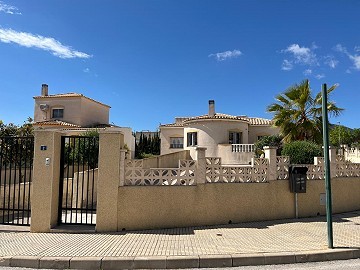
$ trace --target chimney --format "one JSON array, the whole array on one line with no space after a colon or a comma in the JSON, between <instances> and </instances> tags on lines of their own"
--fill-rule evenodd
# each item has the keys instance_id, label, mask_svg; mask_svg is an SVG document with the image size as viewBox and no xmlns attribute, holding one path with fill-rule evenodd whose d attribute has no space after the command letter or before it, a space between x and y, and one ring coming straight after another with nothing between
<instances>
[{"instance_id":1,"label":"chimney","mask_svg":"<svg viewBox=\"0 0 360 270\"><path fill-rule=\"evenodd\" d=\"M215 101L213 100L209 100L209 110L208 115L210 116L214 116L215 114Z\"/></svg>"},{"instance_id":2,"label":"chimney","mask_svg":"<svg viewBox=\"0 0 360 270\"><path fill-rule=\"evenodd\" d=\"M42 84L41 93L42 96L48 96L48 85L46 84Z\"/></svg>"}]
</instances>

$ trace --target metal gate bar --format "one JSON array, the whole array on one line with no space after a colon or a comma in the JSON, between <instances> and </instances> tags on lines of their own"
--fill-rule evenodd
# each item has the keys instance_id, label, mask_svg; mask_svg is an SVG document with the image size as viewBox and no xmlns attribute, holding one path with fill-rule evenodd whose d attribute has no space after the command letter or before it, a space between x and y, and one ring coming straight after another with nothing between
<instances>
[{"instance_id":1,"label":"metal gate bar","mask_svg":"<svg viewBox=\"0 0 360 270\"><path fill-rule=\"evenodd\" d=\"M98 159L99 141L97 136L63 136L61 143L61 160L60 185L59 192L60 196L59 209L59 216L58 220L60 224L87 224L92 225L96 224L96 195L97 173Z\"/></svg>"},{"instance_id":2,"label":"metal gate bar","mask_svg":"<svg viewBox=\"0 0 360 270\"><path fill-rule=\"evenodd\" d=\"M0 137L0 224L26 225L30 225L30 211L31 207L30 202L31 192L32 172L34 143L34 137L14 137Z\"/></svg>"}]
</instances>

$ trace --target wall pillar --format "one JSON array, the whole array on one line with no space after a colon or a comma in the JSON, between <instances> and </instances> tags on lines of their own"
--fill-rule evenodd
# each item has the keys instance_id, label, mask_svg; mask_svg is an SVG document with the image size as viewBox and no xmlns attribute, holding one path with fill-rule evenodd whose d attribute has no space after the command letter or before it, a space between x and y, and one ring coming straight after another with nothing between
<instances>
[{"instance_id":1,"label":"wall pillar","mask_svg":"<svg viewBox=\"0 0 360 270\"><path fill-rule=\"evenodd\" d=\"M277 170L276 157L276 153L277 147L273 146L267 146L263 147L265 155L265 158L268 159L269 164L268 173L269 171L269 176L268 180L277 180Z\"/></svg>"},{"instance_id":2,"label":"wall pillar","mask_svg":"<svg viewBox=\"0 0 360 270\"><path fill-rule=\"evenodd\" d=\"M100 232L117 231L118 203L118 195L120 174L121 168L120 170L121 157L125 154L121 150L124 146L124 136L121 132L111 131L105 131L99 133L99 153L97 193L97 210L96 231Z\"/></svg>"},{"instance_id":3,"label":"wall pillar","mask_svg":"<svg viewBox=\"0 0 360 270\"><path fill-rule=\"evenodd\" d=\"M330 178L335 178L336 176L336 163L337 151L336 147L330 146L329 147L329 152L330 168Z\"/></svg>"},{"instance_id":4,"label":"wall pillar","mask_svg":"<svg viewBox=\"0 0 360 270\"><path fill-rule=\"evenodd\" d=\"M124 149L120 149L120 173L119 186L124 186L125 184L125 158L128 151Z\"/></svg>"},{"instance_id":5,"label":"wall pillar","mask_svg":"<svg viewBox=\"0 0 360 270\"><path fill-rule=\"evenodd\" d=\"M39 130L34 132L35 134L34 152L33 171L32 193L31 196L31 224L30 228L31 232L49 232L51 228L56 226L58 224L59 192L60 170L61 142L61 132Z\"/></svg>"},{"instance_id":6,"label":"wall pillar","mask_svg":"<svg viewBox=\"0 0 360 270\"><path fill-rule=\"evenodd\" d=\"M199 184L205 184L206 182L206 160L205 153L207 148L203 147L196 147L195 149L196 153L195 154L195 158L197 162L196 169L196 183Z\"/></svg>"}]
</instances>

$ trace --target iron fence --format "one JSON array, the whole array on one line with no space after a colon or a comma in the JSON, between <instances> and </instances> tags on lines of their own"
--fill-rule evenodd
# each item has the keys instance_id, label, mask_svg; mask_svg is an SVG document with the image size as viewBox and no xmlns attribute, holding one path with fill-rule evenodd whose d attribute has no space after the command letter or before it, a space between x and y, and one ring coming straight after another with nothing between
<instances>
[{"instance_id":1,"label":"iron fence","mask_svg":"<svg viewBox=\"0 0 360 270\"><path fill-rule=\"evenodd\" d=\"M98 175L97 171L98 163L99 139L95 136L63 136L61 144L60 184L59 224L87 224L92 225L96 224L96 188Z\"/></svg>"},{"instance_id":2,"label":"iron fence","mask_svg":"<svg viewBox=\"0 0 360 270\"><path fill-rule=\"evenodd\" d=\"M31 210L31 206L30 202L31 196L32 168L33 164L34 142L34 137L0 137L0 224L26 225L30 225Z\"/></svg>"}]
</instances>

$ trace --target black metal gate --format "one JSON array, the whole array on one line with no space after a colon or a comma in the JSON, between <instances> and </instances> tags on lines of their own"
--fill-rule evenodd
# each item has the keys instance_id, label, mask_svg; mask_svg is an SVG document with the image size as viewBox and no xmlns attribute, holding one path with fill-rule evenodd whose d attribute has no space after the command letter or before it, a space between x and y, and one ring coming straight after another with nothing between
<instances>
[{"instance_id":1,"label":"black metal gate","mask_svg":"<svg viewBox=\"0 0 360 270\"><path fill-rule=\"evenodd\" d=\"M34 137L0 137L0 224L26 225L30 225L30 211L31 207L30 203L33 159L34 147Z\"/></svg>"},{"instance_id":2,"label":"black metal gate","mask_svg":"<svg viewBox=\"0 0 360 270\"><path fill-rule=\"evenodd\" d=\"M87 224L92 225L96 224L96 192L98 169L99 138L96 136L63 136L61 144L60 186L59 195L59 224Z\"/></svg>"}]
</instances>

